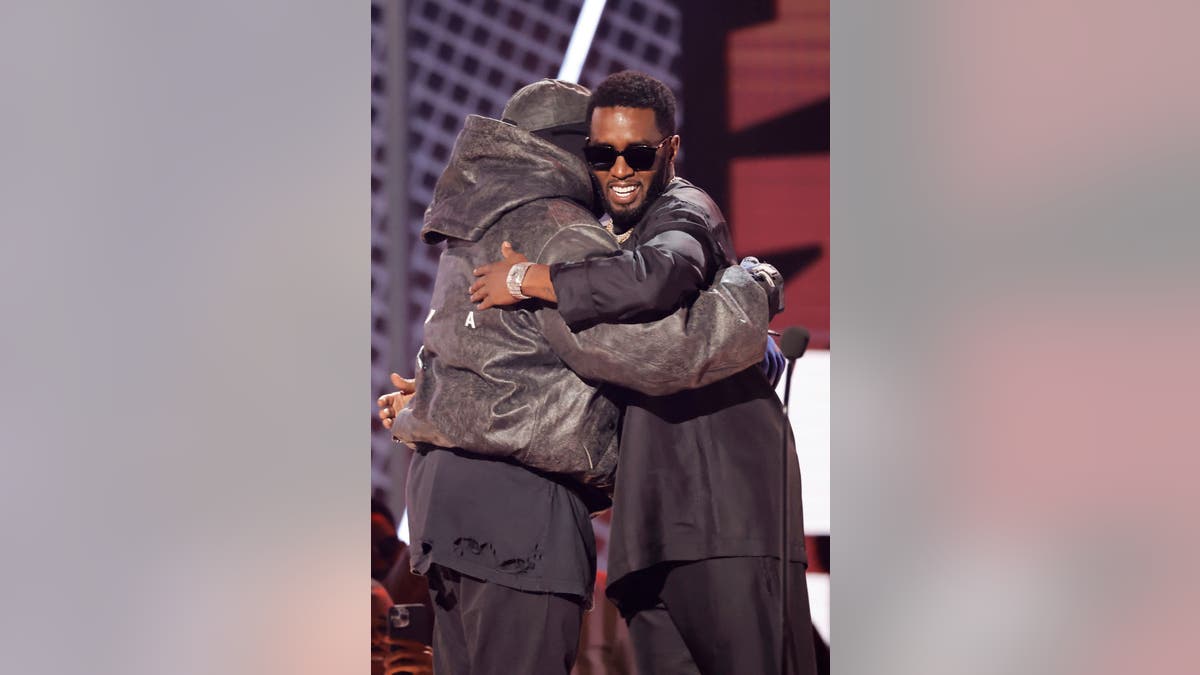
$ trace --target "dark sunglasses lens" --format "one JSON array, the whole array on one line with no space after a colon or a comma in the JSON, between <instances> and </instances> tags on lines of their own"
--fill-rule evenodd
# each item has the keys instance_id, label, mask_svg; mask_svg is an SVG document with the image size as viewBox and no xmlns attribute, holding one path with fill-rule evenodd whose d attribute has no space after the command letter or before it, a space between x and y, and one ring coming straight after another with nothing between
<instances>
[{"instance_id":1,"label":"dark sunglasses lens","mask_svg":"<svg viewBox=\"0 0 1200 675\"><path fill-rule=\"evenodd\" d=\"M614 148L610 146L593 146L589 145L584 147L584 156L586 160L594 169L601 170L609 169L615 162L618 155Z\"/></svg>"},{"instance_id":2,"label":"dark sunglasses lens","mask_svg":"<svg viewBox=\"0 0 1200 675\"><path fill-rule=\"evenodd\" d=\"M645 171L650 169L654 164L657 154L657 148L644 145L638 145L627 147L623 152L626 162L630 168L636 171Z\"/></svg>"}]
</instances>

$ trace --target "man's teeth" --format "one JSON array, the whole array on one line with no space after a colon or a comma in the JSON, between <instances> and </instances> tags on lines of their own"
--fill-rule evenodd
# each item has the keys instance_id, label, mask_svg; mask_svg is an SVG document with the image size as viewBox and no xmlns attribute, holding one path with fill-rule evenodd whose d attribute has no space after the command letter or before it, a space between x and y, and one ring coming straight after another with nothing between
<instances>
[{"instance_id":1,"label":"man's teeth","mask_svg":"<svg viewBox=\"0 0 1200 675\"><path fill-rule=\"evenodd\" d=\"M636 184L635 186L630 186L624 187L614 186L612 189L617 195L623 197L631 195L637 188Z\"/></svg>"}]
</instances>

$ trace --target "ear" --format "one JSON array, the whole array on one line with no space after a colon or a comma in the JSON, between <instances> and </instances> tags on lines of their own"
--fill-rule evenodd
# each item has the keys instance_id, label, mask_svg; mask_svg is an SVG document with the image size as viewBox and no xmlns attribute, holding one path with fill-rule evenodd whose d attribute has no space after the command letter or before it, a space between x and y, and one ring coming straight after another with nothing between
<instances>
[{"instance_id":1,"label":"ear","mask_svg":"<svg viewBox=\"0 0 1200 675\"><path fill-rule=\"evenodd\" d=\"M681 140L679 135L675 133L666 144L668 149L667 156L668 161L673 162L679 147Z\"/></svg>"}]
</instances>

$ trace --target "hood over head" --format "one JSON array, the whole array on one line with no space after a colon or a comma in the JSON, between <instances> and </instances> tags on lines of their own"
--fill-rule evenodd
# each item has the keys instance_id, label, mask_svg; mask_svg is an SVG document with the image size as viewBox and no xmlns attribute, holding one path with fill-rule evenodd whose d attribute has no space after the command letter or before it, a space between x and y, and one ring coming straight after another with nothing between
<instances>
[{"instance_id":1,"label":"hood over head","mask_svg":"<svg viewBox=\"0 0 1200 675\"><path fill-rule=\"evenodd\" d=\"M573 200L594 213L602 206L593 185L594 179L584 163L580 152L586 129L587 90L579 85L546 79L527 86L515 93L504 110L505 122L470 114L457 139L448 165L435 187L433 199L426 213L421 235L426 243L435 243L447 237L475 242L505 213L532 201L547 198L565 198Z\"/></svg>"},{"instance_id":2,"label":"hood over head","mask_svg":"<svg viewBox=\"0 0 1200 675\"><path fill-rule=\"evenodd\" d=\"M586 88L575 83L546 78L523 87L511 96L502 113L502 120L528 131L539 131L574 125L587 125L587 109L590 93Z\"/></svg>"}]
</instances>

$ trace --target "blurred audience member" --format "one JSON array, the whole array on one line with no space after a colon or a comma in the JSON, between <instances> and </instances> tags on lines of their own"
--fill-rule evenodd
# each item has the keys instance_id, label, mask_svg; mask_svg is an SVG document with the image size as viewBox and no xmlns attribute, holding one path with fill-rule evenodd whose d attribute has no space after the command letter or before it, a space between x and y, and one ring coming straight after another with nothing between
<instances>
[{"instance_id":1,"label":"blurred audience member","mask_svg":"<svg viewBox=\"0 0 1200 675\"><path fill-rule=\"evenodd\" d=\"M397 535L397 524L392 512L381 500L372 498L371 503L371 573L372 579L382 582L395 565L403 545Z\"/></svg>"},{"instance_id":2,"label":"blurred audience member","mask_svg":"<svg viewBox=\"0 0 1200 675\"><path fill-rule=\"evenodd\" d=\"M388 507L380 500L372 498L372 579L381 583L396 604L421 604L433 611L427 580L411 571L410 549L407 543L398 538L396 519Z\"/></svg>"},{"instance_id":3,"label":"blurred audience member","mask_svg":"<svg viewBox=\"0 0 1200 675\"><path fill-rule=\"evenodd\" d=\"M432 653L429 647L418 642L408 640L392 639L388 634L388 611L395 604L385 588L378 581L372 580L371 615L372 634L371 639L371 675L433 675Z\"/></svg>"}]
</instances>

